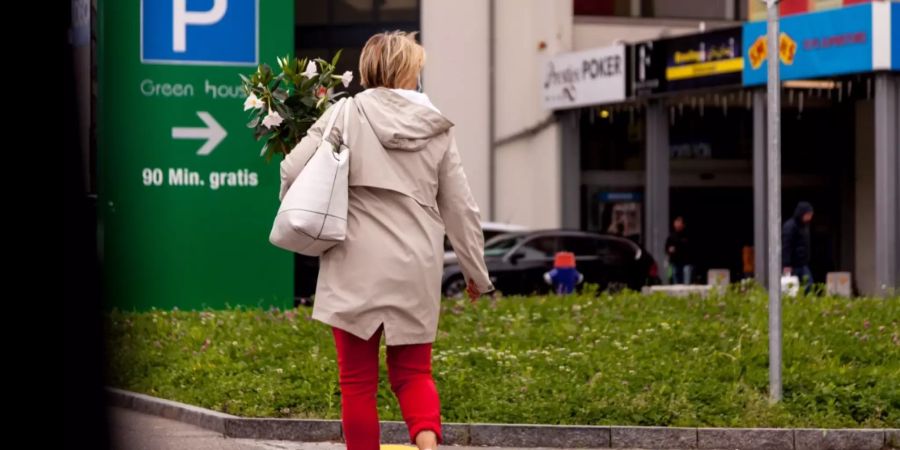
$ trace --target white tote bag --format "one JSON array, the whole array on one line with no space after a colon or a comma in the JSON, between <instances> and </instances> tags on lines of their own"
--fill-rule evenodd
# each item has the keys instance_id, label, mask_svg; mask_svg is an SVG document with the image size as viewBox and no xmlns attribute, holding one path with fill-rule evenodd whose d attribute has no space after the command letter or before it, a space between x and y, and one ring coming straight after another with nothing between
<instances>
[{"instance_id":1,"label":"white tote bag","mask_svg":"<svg viewBox=\"0 0 900 450\"><path fill-rule=\"evenodd\" d=\"M322 140L314 154L299 174L284 196L273 224L269 239L272 244L283 249L309 256L319 256L332 247L345 239L346 234L348 203L349 150L347 146L348 117L346 112L348 100L342 99L335 104L324 131ZM341 142L338 148L328 141L336 118L343 113L343 122Z\"/></svg>"}]
</instances>

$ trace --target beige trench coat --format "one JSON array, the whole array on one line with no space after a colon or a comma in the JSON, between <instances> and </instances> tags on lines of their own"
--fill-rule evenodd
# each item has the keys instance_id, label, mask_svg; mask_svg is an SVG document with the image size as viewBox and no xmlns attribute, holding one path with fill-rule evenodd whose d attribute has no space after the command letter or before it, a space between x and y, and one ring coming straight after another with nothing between
<instances>
[{"instance_id":1,"label":"beige trench coat","mask_svg":"<svg viewBox=\"0 0 900 450\"><path fill-rule=\"evenodd\" d=\"M350 153L348 225L346 240L326 252L321 258L313 318L367 340L383 324L387 346L434 342L440 308L444 233L449 237L466 278L474 281L482 293L493 289L483 259L483 238L478 207L472 196L450 128L454 125L434 109L411 101L390 89L378 88L364 91L345 105L349 114L348 145ZM320 143L328 111L281 163L281 198ZM333 142L340 141L342 121L337 119L331 137Z\"/></svg>"}]
</instances>

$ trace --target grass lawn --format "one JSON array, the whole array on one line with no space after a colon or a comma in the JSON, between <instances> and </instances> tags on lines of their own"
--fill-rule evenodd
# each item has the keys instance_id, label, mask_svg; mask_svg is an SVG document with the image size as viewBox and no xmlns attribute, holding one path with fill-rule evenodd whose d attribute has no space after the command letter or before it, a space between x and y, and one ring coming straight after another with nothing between
<instances>
[{"instance_id":1,"label":"grass lawn","mask_svg":"<svg viewBox=\"0 0 900 450\"><path fill-rule=\"evenodd\" d=\"M445 300L434 355L434 371L442 401L442 414L446 422L475 422L618 425L824 427L900 427L900 297L846 299L814 296L784 299L784 403L772 406L767 402L767 300L763 290L734 291L717 297L678 299L627 292L612 295L591 293L566 297L511 297L474 304ZM228 310L188 311L111 312L107 316L110 385L243 416L261 417L340 418L340 402L334 346L329 328L309 318L311 309L279 310L236 308ZM401 420L382 362L379 408L382 420Z\"/></svg>"}]
</instances>

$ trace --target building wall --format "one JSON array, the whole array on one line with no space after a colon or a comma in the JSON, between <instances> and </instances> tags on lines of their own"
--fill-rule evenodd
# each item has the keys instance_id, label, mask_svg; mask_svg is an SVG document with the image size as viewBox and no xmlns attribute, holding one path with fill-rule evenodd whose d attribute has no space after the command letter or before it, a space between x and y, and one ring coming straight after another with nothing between
<instances>
[{"instance_id":1,"label":"building wall","mask_svg":"<svg viewBox=\"0 0 900 450\"><path fill-rule=\"evenodd\" d=\"M572 13L571 3L552 0L532 0L527 3L530 7L524 8L521 0L497 0L497 28L496 139L502 140L546 121L553 114L541 106L539 89L542 78L539 68L544 57L571 50ZM497 147L497 220L522 224L537 228L562 226L562 208L561 161L559 125L555 123L529 136L523 137Z\"/></svg>"},{"instance_id":2,"label":"building wall","mask_svg":"<svg viewBox=\"0 0 900 450\"><path fill-rule=\"evenodd\" d=\"M553 0L495 0L495 91L489 93L489 1L465 0L450 2L439 0L422 0L422 35L428 57L424 77L426 91L437 106L456 124L455 132L469 181L484 218L536 227L555 227L561 224L561 198L558 126L554 124L500 146L496 150L495 205L490 205L490 95L494 98L495 140L509 138L544 121L552 114L541 107L538 88L540 83L539 64L542 57L571 50L572 3Z\"/></svg>"},{"instance_id":3,"label":"building wall","mask_svg":"<svg viewBox=\"0 0 900 450\"><path fill-rule=\"evenodd\" d=\"M490 208L488 190L489 183L488 88L488 2L481 0L421 0L422 37L427 56L423 79L425 90L433 102L455 125L454 131L469 182L483 217L487 218Z\"/></svg>"}]
</instances>

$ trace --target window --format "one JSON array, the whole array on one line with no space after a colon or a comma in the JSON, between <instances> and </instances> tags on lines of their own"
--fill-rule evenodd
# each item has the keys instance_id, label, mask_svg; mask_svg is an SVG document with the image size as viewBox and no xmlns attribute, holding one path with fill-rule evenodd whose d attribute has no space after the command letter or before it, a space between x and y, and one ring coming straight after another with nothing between
<instances>
[{"instance_id":1,"label":"window","mask_svg":"<svg viewBox=\"0 0 900 450\"><path fill-rule=\"evenodd\" d=\"M721 107L708 98L701 99L705 102L704 107L694 106L687 100L670 102L670 117L669 136L670 154L672 161L691 160L752 160L752 143L753 123L752 110L748 108L733 94L716 98L716 103L725 104L728 97L728 107Z\"/></svg>"},{"instance_id":2,"label":"window","mask_svg":"<svg viewBox=\"0 0 900 450\"><path fill-rule=\"evenodd\" d=\"M375 20L374 11L375 9L373 0L334 0L334 23L370 23Z\"/></svg>"},{"instance_id":3,"label":"window","mask_svg":"<svg viewBox=\"0 0 900 450\"><path fill-rule=\"evenodd\" d=\"M612 110L605 108L583 108L580 115L581 163L582 170L630 170L639 171L644 169L644 136L645 114L642 108L635 107L625 110Z\"/></svg>"},{"instance_id":4,"label":"window","mask_svg":"<svg viewBox=\"0 0 900 450\"><path fill-rule=\"evenodd\" d=\"M298 25L324 25L328 23L329 11L329 0L295 0L295 23Z\"/></svg>"},{"instance_id":5,"label":"window","mask_svg":"<svg viewBox=\"0 0 900 450\"><path fill-rule=\"evenodd\" d=\"M295 54L299 57L309 57L330 60L338 49L344 49L336 70L342 72L350 69L354 74L354 79L348 90L351 94L359 93L362 89L358 72L358 62L362 47L373 34L389 30L418 31L420 27L420 0L295 0Z\"/></svg>"},{"instance_id":6,"label":"window","mask_svg":"<svg viewBox=\"0 0 900 450\"><path fill-rule=\"evenodd\" d=\"M583 236L566 236L562 238L560 250L574 253L578 258L587 257L597 257L600 243L596 238Z\"/></svg>"},{"instance_id":7,"label":"window","mask_svg":"<svg viewBox=\"0 0 900 450\"><path fill-rule=\"evenodd\" d=\"M516 245L521 241L521 237L512 237L508 238L504 238L494 239L486 243L485 248L485 256L503 256Z\"/></svg>"},{"instance_id":8,"label":"window","mask_svg":"<svg viewBox=\"0 0 900 450\"><path fill-rule=\"evenodd\" d=\"M417 22L419 18L418 0L380 0L379 20L385 22L399 21L410 22Z\"/></svg>"},{"instance_id":9,"label":"window","mask_svg":"<svg viewBox=\"0 0 900 450\"><path fill-rule=\"evenodd\" d=\"M746 15L747 0L574 0L573 6L574 14L584 16L609 16L632 17L662 18L722 20L739 20Z\"/></svg>"},{"instance_id":10,"label":"window","mask_svg":"<svg viewBox=\"0 0 900 450\"><path fill-rule=\"evenodd\" d=\"M601 261L606 265L624 265L634 261L636 254L635 248L631 244L613 239L604 239L599 242L598 251L598 255Z\"/></svg>"},{"instance_id":11,"label":"window","mask_svg":"<svg viewBox=\"0 0 900 450\"><path fill-rule=\"evenodd\" d=\"M553 258L559 247L559 238L555 236L544 236L534 238L528 241L521 247L521 251L525 253L525 257L529 259L534 259Z\"/></svg>"}]
</instances>

